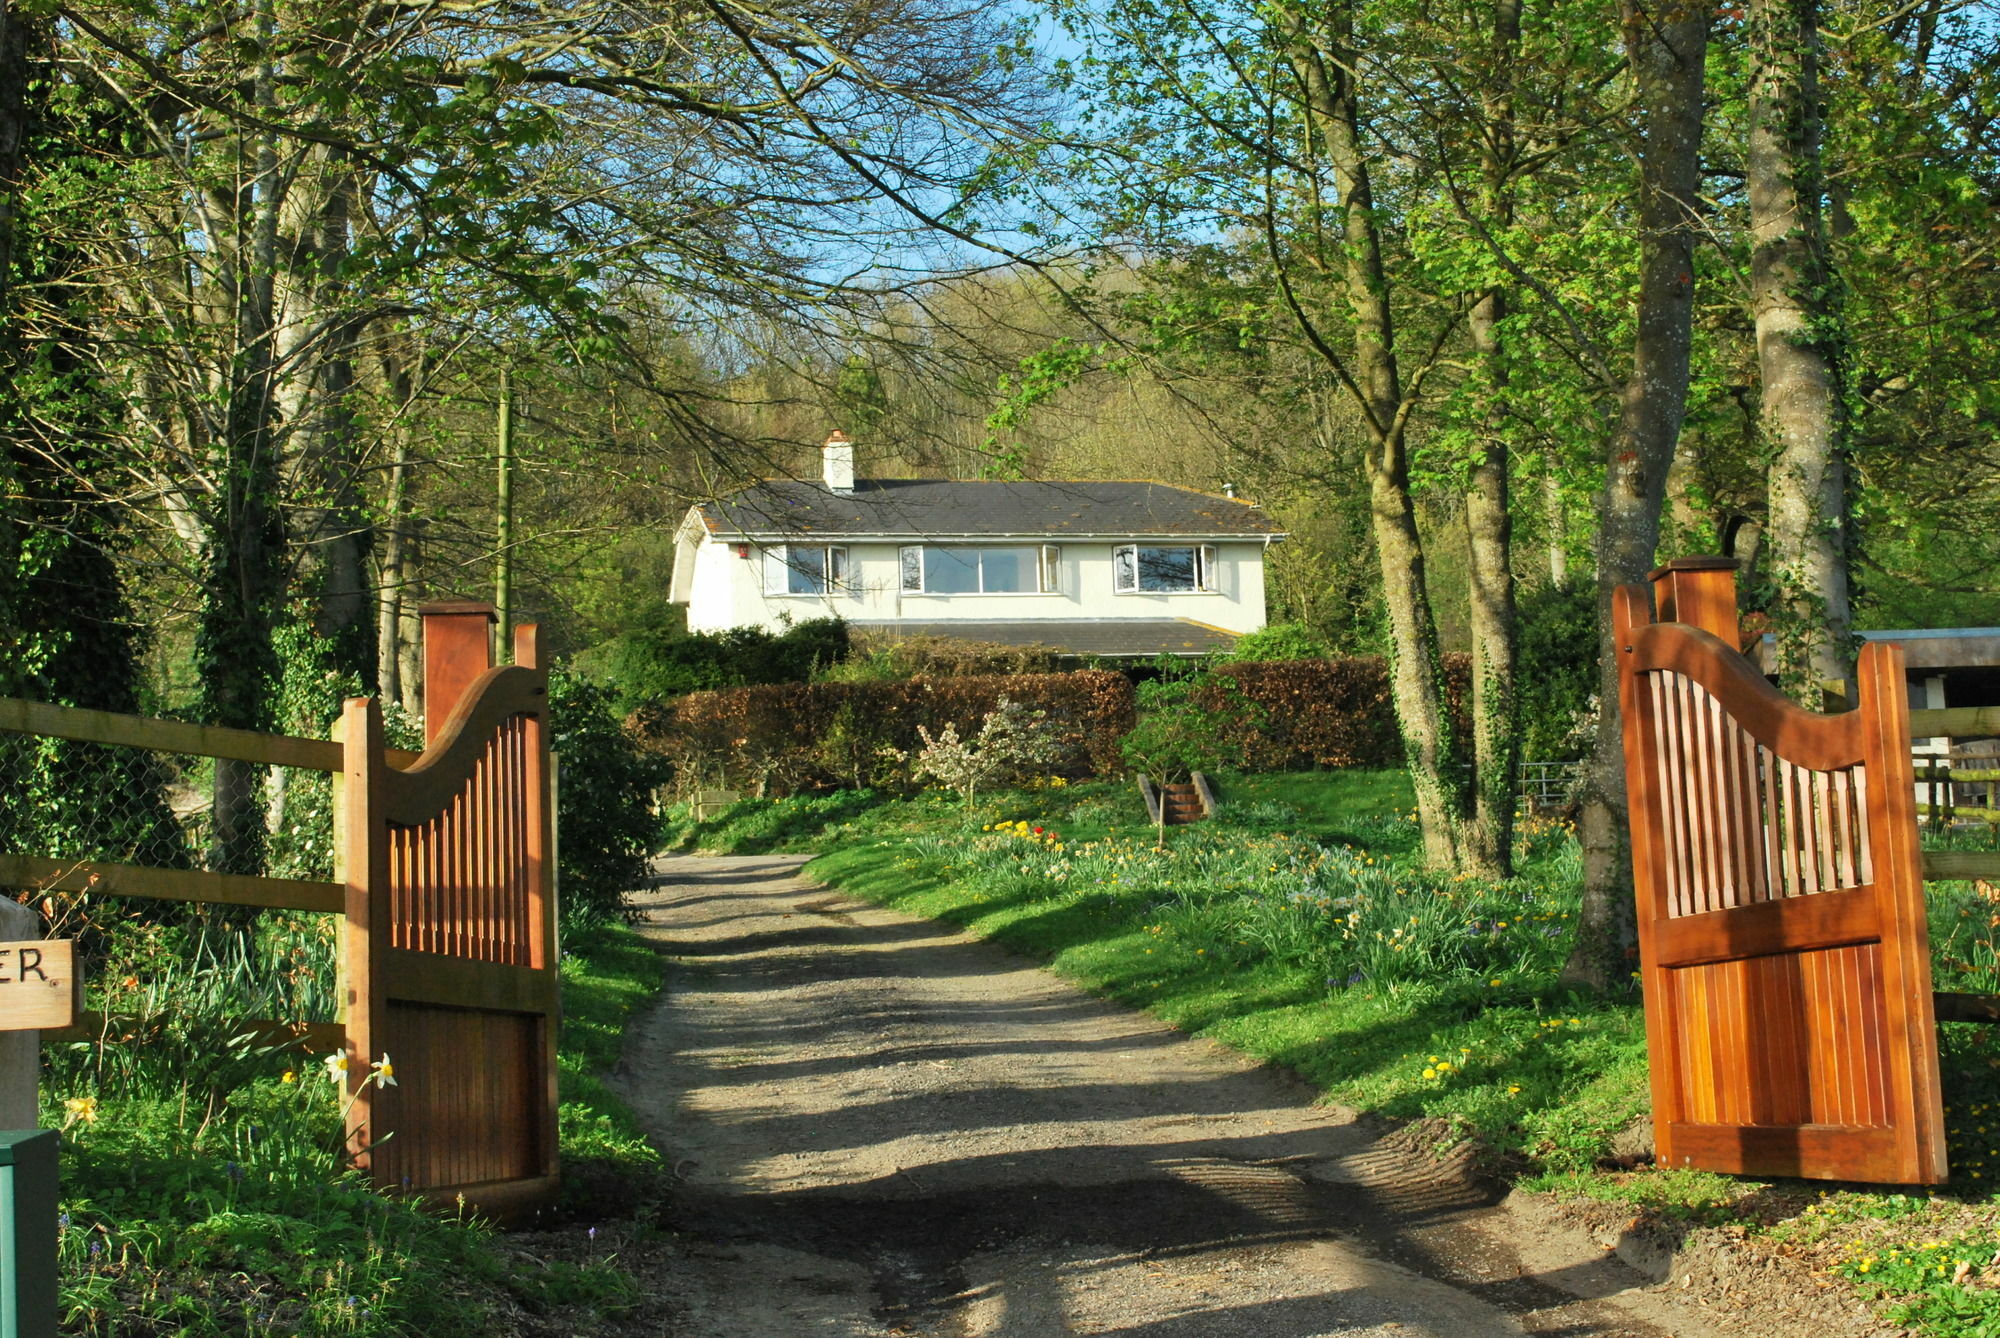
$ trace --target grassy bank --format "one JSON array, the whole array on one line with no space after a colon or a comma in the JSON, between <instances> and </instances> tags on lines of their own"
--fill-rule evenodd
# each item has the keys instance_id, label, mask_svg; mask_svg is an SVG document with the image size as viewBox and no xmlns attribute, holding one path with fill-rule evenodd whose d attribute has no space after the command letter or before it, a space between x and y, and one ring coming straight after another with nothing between
<instances>
[{"instance_id":1,"label":"grassy bank","mask_svg":"<svg viewBox=\"0 0 2000 1338\"><path fill-rule=\"evenodd\" d=\"M125 1011L141 1023L104 1044L51 1049L43 1123L64 1126L61 1252L63 1331L83 1335L486 1335L509 1328L509 1316L559 1317L579 1330L625 1305L637 1289L613 1262L540 1262L503 1249L491 1228L465 1218L424 1213L376 1193L337 1164L341 1097L315 1057L231 1038L227 1017L246 1015L221 984L149 979L143 1000L137 974L108 982L114 991L129 981ZM612 1063L623 1022L661 987L661 960L628 930L612 925L567 943L563 966L565 1019L561 1041L561 1149L571 1169L644 1183L657 1161L621 1105L592 1074ZM297 964L314 977L317 927L293 924L269 931L299 935ZM186 995L206 989L207 1016Z\"/></svg>"},{"instance_id":2,"label":"grassy bank","mask_svg":"<svg viewBox=\"0 0 2000 1338\"><path fill-rule=\"evenodd\" d=\"M686 849L821 851L809 871L842 889L901 910L959 925L1040 959L1083 986L1300 1073L1336 1101L1382 1116L1447 1120L1486 1149L1491 1163L1527 1187L1617 1203L1622 1215L1674 1229L1726 1228L1820 1282L1844 1277L1917 1333L1955 1338L2000 1334L2000 1258L2000 1047L1991 1028L1951 1025L1942 1032L1954 1185L1935 1194L1745 1179L1634 1166L1618 1135L1644 1130L1649 1111L1642 1017L1636 997L1579 997L1555 984L1578 902L1579 852L1562 825L1526 823L1517 878L1493 885L1423 872L1403 778L1392 772L1245 777L1226 784L1222 820L1172 832L1162 853L1130 788L1096 783L999 794L966 809L950 798L891 800L859 794L740 804L706 824L682 816L673 836ZM2000 914L1978 887L1932 887L1934 957L1939 988L2000 990Z\"/></svg>"}]
</instances>

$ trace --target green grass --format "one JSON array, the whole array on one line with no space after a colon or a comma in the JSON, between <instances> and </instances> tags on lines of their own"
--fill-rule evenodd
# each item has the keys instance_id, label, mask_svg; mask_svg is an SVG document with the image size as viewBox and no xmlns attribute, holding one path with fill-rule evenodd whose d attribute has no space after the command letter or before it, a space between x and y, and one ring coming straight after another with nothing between
<instances>
[{"instance_id":1,"label":"green grass","mask_svg":"<svg viewBox=\"0 0 2000 1338\"><path fill-rule=\"evenodd\" d=\"M690 804L673 805L664 817L661 848L668 851L705 851L736 854L793 852L811 849L828 829L873 811L888 801L884 795L867 789L774 800L746 798L705 820L696 817Z\"/></svg>"},{"instance_id":2,"label":"green grass","mask_svg":"<svg viewBox=\"0 0 2000 1338\"><path fill-rule=\"evenodd\" d=\"M612 1173L650 1181L660 1161L629 1110L598 1076L619 1063L625 1031L636 1013L650 1004L665 986L665 963L660 954L626 926L606 923L566 942L561 966L563 1015L559 1056L560 1136L563 1155L573 1173L583 1161Z\"/></svg>"},{"instance_id":3,"label":"green grass","mask_svg":"<svg viewBox=\"0 0 2000 1338\"><path fill-rule=\"evenodd\" d=\"M614 1263L539 1262L501 1248L491 1227L460 1217L428 1213L379 1194L337 1163L341 1098L310 1055L230 1040L225 1018L250 1012L211 981L172 977L148 935L126 934L113 961L152 961L151 976L109 976L104 986L131 1008L158 1004L149 1016L177 1017L95 1045L53 1052L44 1086L44 1123L65 1124L60 1245L63 1330L82 1335L486 1335L512 1309L563 1313L581 1328L629 1303L638 1288ZM624 1108L593 1074L614 1061L623 1024L661 987L662 963L629 929L610 925L567 943L562 969L566 1015L560 1043L562 1152L571 1168L598 1166L627 1181L645 1182L658 1161ZM316 975L331 963L311 957L311 939L295 926L260 926L255 933L284 945L285 960ZM206 1019L175 1011L192 999L213 1011ZM202 1065L188 1059L199 1043L219 1047Z\"/></svg>"}]
</instances>

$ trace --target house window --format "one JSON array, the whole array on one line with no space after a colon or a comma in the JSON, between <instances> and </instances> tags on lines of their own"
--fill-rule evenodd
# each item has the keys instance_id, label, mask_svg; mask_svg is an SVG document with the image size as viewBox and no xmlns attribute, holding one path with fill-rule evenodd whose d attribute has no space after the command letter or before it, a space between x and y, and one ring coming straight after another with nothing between
<instances>
[{"instance_id":1,"label":"house window","mask_svg":"<svg viewBox=\"0 0 2000 1338\"><path fill-rule=\"evenodd\" d=\"M1058 551L1054 546L1028 547L966 547L910 546L901 549L901 588L906 592L938 595L1054 592L1058 566Z\"/></svg>"},{"instance_id":2,"label":"house window","mask_svg":"<svg viewBox=\"0 0 2000 1338\"><path fill-rule=\"evenodd\" d=\"M1212 592L1216 590L1216 555L1213 545L1171 546L1125 545L1114 549L1114 589L1120 593Z\"/></svg>"},{"instance_id":3,"label":"house window","mask_svg":"<svg viewBox=\"0 0 2000 1338\"><path fill-rule=\"evenodd\" d=\"M848 572L847 549L839 546L780 545L765 549L765 593L776 595L825 595L846 589Z\"/></svg>"}]
</instances>

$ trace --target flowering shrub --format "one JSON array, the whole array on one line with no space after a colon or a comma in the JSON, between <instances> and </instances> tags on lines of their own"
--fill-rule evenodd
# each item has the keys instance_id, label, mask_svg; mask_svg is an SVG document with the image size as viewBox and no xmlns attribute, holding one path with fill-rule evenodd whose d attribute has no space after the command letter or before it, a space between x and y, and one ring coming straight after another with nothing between
<instances>
[{"instance_id":1,"label":"flowering shrub","mask_svg":"<svg viewBox=\"0 0 2000 1338\"><path fill-rule=\"evenodd\" d=\"M968 808L978 790L1056 764L1060 759L1060 746L1048 731L1046 710L1031 710L1002 696L993 711L986 714L976 738L960 740L955 724L946 723L935 737L921 724L916 728L924 746L910 762L913 776L929 776L960 793Z\"/></svg>"}]
</instances>

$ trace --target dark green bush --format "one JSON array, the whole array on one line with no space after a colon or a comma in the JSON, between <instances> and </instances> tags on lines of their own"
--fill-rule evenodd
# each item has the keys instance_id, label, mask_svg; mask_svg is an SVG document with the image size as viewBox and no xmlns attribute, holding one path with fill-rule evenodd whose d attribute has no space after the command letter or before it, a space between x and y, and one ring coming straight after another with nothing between
<instances>
[{"instance_id":1,"label":"dark green bush","mask_svg":"<svg viewBox=\"0 0 2000 1338\"><path fill-rule=\"evenodd\" d=\"M1332 652L1325 641L1315 630L1303 623L1281 621L1242 635L1222 658L1237 662L1276 662L1332 658Z\"/></svg>"},{"instance_id":2,"label":"dark green bush","mask_svg":"<svg viewBox=\"0 0 2000 1338\"><path fill-rule=\"evenodd\" d=\"M1591 741L1586 726L1591 716L1598 680L1598 621L1594 586L1589 580L1542 587L1524 595L1519 604L1517 680L1531 708L1523 712L1523 758L1538 761L1576 761L1587 755Z\"/></svg>"},{"instance_id":3,"label":"dark green bush","mask_svg":"<svg viewBox=\"0 0 2000 1338\"><path fill-rule=\"evenodd\" d=\"M641 751L613 708L613 692L559 669L549 676L553 750L560 756L559 865L562 917L567 931L619 917L625 909L624 894L642 883L658 831L651 794L670 777L671 767L660 755Z\"/></svg>"},{"instance_id":4,"label":"dark green bush","mask_svg":"<svg viewBox=\"0 0 2000 1338\"><path fill-rule=\"evenodd\" d=\"M845 661L849 653L848 626L843 620L829 618L802 622L775 634L753 626L716 633L685 634L665 629L632 632L596 648L585 657L585 672L615 693L614 708L622 717L643 705L697 692L766 684L805 682L818 672Z\"/></svg>"}]
</instances>

